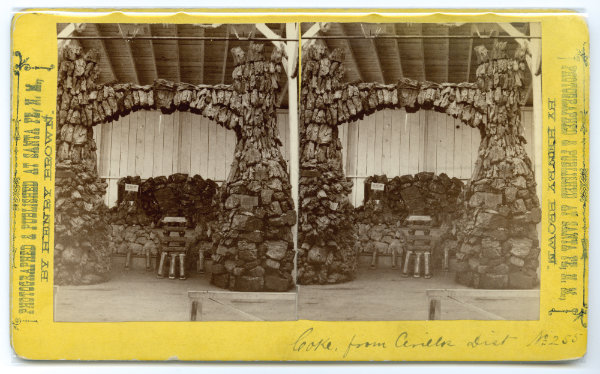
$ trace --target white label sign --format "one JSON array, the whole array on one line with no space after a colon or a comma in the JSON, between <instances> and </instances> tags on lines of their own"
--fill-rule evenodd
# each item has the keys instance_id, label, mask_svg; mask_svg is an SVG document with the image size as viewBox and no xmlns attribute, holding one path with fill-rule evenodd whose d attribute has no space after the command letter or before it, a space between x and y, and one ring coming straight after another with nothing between
<instances>
[{"instance_id":1,"label":"white label sign","mask_svg":"<svg viewBox=\"0 0 600 374\"><path fill-rule=\"evenodd\" d=\"M135 184L125 184L125 191L138 192L139 190L139 185Z\"/></svg>"},{"instance_id":2,"label":"white label sign","mask_svg":"<svg viewBox=\"0 0 600 374\"><path fill-rule=\"evenodd\" d=\"M378 191L384 191L385 186L386 185L382 183L378 183L372 182L371 185L371 190Z\"/></svg>"}]
</instances>

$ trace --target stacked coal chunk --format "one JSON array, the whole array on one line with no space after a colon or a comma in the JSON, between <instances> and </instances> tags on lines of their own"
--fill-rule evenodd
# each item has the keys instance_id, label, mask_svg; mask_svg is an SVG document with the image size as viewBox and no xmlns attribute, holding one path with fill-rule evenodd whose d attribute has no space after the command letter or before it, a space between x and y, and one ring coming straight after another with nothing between
<instances>
[{"instance_id":1,"label":"stacked coal chunk","mask_svg":"<svg viewBox=\"0 0 600 374\"><path fill-rule=\"evenodd\" d=\"M90 92L96 89L94 82L98 74L96 55L93 51L85 53L78 47L70 46L62 50L58 69L57 128L57 147L55 193L55 268L54 275L56 284L71 284L94 283L105 280L105 275L110 269L110 234L108 223L107 209L103 202L107 185L99 179L97 170L96 149L88 113L80 103L86 100Z\"/></svg>"},{"instance_id":2,"label":"stacked coal chunk","mask_svg":"<svg viewBox=\"0 0 600 374\"><path fill-rule=\"evenodd\" d=\"M212 256L211 280L216 286L242 291L284 291L293 287L294 249L291 227L296 223L296 214L291 196L291 187L286 163L280 150L281 142L279 138L275 105L279 89L278 76L281 70L281 50L275 49L269 61L262 54L262 45L251 44L246 53L240 48L232 48L235 64L233 72L233 88L241 100L239 108L233 109L240 118L237 130L238 139L230 174L221 193L221 212L218 223L219 230L215 235L216 249Z\"/></svg>"},{"instance_id":3,"label":"stacked coal chunk","mask_svg":"<svg viewBox=\"0 0 600 374\"><path fill-rule=\"evenodd\" d=\"M161 244L159 234L159 230L152 227L152 225L127 225L111 224L113 243L113 253L122 254L131 253L135 255L144 255L149 252L152 255L156 255Z\"/></svg>"},{"instance_id":4,"label":"stacked coal chunk","mask_svg":"<svg viewBox=\"0 0 600 374\"><path fill-rule=\"evenodd\" d=\"M316 45L306 50L303 56L303 77L308 78L302 81L301 99L302 103L300 112L302 125L309 126L307 133L313 136L322 124L334 126L360 119L377 111L388 108L395 109L403 108L408 112L415 112L421 109L438 111L459 119L468 126L475 127L487 124L490 119L501 113L488 111L490 103L500 103L504 105L517 106L522 104L527 97L522 90L509 90L508 85L522 88L525 69L525 64L506 59L501 62L500 68L504 69L504 74L493 90L477 85L481 83L449 83L421 82L404 77L395 84L370 83L342 84L339 75L343 68L343 53L338 49L330 53L325 51L323 46ZM331 135L331 131L321 133L321 137Z\"/></svg>"},{"instance_id":5,"label":"stacked coal chunk","mask_svg":"<svg viewBox=\"0 0 600 374\"><path fill-rule=\"evenodd\" d=\"M346 180L342 163L342 146L338 136L338 120L351 115L343 110L338 110L336 103L345 98L348 102L348 91L343 89L343 55L339 50L329 53L320 45L307 50L303 57L300 114L300 186L299 190L300 222L298 229L298 282L302 284L318 284L344 282L352 279L356 269L355 236L352 221L353 208L347 197L352 189L352 182ZM336 92L340 97L334 100Z\"/></svg>"},{"instance_id":6,"label":"stacked coal chunk","mask_svg":"<svg viewBox=\"0 0 600 374\"><path fill-rule=\"evenodd\" d=\"M85 137L92 138L91 127L98 124L113 121L134 111L159 109L164 113L171 113L175 111L189 111L206 117L229 129L233 129L240 126L242 111L251 96L244 97L236 92L231 85L193 85L186 83L175 83L160 79L156 80L153 85L142 86L129 83L122 83L98 85L95 82L99 75L96 50L89 50L84 53L80 47L69 45L61 51L62 60L59 65L58 74L59 85L57 95L57 121L61 130L57 137L57 160L76 158Z\"/></svg>"},{"instance_id":7,"label":"stacked coal chunk","mask_svg":"<svg viewBox=\"0 0 600 374\"><path fill-rule=\"evenodd\" d=\"M216 221L218 213L218 185L210 179L203 179L200 175L188 176L189 174L177 173L167 177L163 176L151 178L142 181L139 176L130 176L120 179L118 183L119 193L119 199L115 208L111 209L112 215L111 223L120 224L131 224L148 225L152 223L156 224L163 216L181 216L186 217L191 227L198 223ZM125 191L125 184L138 185L138 192Z\"/></svg>"},{"instance_id":8,"label":"stacked coal chunk","mask_svg":"<svg viewBox=\"0 0 600 374\"><path fill-rule=\"evenodd\" d=\"M382 209L402 217L411 214L420 214L432 216L434 226L438 226L443 221L454 215L459 209L458 198L464 185L460 179L448 177L444 172L438 175L432 172L422 172L417 174L399 176L389 179L384 175L368 177L365 181L365 214L369 216L369 211L366 207L375 200ZM372 183L382 183L385 187L384 191L375 191L371 189ZM377 220L373 215L372 219Z\"/></svg>"},{"instance_id":9,"label":"stacked coal chunk","mask_svg":"<svg viewBox=\"0 0 600 374\"><path fill-rule=\"evenodd\" d=\"M55 190L55 204L54 219L55 225L54 280L56 285L73 284L88 284L100 282L105 280L105 275L110 269L110 233L108 223L107 209L103 202L103 198L107 185L99 180L94 170L90 170L83 164L58 163L56 167Z\"/></svg>"},{"instance_id":10,"label":"stacked coal chunk","mask_svg":"<svg viewBox=\"0 0 600 374\"><path fill-rule=\"evenodd\" d=\"M456 178L450 178L444 173L437 175L431 172L422 172L417 174L399 176L389 179L384 175L372 176L365 180L365 204L355 209L355 226L358 234L357 251L371 253L375 251L381 254L390 254L394 251L398 251L406 244L402 228L406 227L404 219L412 214L422 214L432 216L432 226L440 230L441 234L435 236L435 244L456 247L455 243L450 242L455 239L453 231L453 221L458 218L462 212L459 196L464 185L462 181ZM372 183L380 183L386 187L381 191L371 189ZM442 250L434 251L434 258L436 266L441 258Z\"/></svg>"},{"instance_id":11,"label":"stacked coal chunk","mask_svg":"<svg viewBox=\"0 0 600 374\"><path fill-rule=\"evenodd\" d=\"M540 251L536 225L542 220L532 163L525 151L520 103L512 99L523 95L520 73L525 69L525 54L519 49L513 58L506 58L506 43L496 42L493 50L489 51L482 47L475 48L480 64L476 71L478 89L486 95L487 123L481 127L483 136L472 179L466 186L460 246L457 251L457 280L469 286L481 288L530 288L536 286Z\"/></svg>"}]
</instances>

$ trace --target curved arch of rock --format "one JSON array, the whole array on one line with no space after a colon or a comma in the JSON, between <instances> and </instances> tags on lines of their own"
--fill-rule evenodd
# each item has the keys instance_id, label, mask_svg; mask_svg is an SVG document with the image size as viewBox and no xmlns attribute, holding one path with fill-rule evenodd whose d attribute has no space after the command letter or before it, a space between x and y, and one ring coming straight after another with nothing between
<instances>
[{"instance_id":1,"label":"curved arch of rock","mask_svg":"<svg viewBox=\"0 0 600 374\"><path fill-rule=\"evenodd\" d=\"M132 111L157 109L165 113L188 110L213 120L223 127L234 130L238 136L234 158L228 179L222 188L218 231L213 247L212 282L220 287L245 291L286 290L293 286L292 274L294 255L291 227L297 222L286 163L281 153L276 114L276 100L279 90L278 75L281 71L281 51L276 49L268 60L262 54L263 45L251 44L246 52L239 47L232 49L235 65L232 85L194 85L157 80L153 85L113 84L95 85L98 76L97 53L70 46L63 50L58 72L57 118L56 237L57 275L105 270L109 237L100 234L107 223L101 211L106 208L102 201L106 186L98 177L92 126L111 121ZM61 256L64 252L85 251L85 256ZM88 265L94 256L102 269L92 268ZM63 283L74 282L67 274Z\"/></svg>"},{"instance_id":2,"label":"curved arch of rock","mask_svg":"<svg viewBox=\"0 0 600 374\"><path fill-rule=\"evenodd\" d=\"M351 221L352 208L347 197L352 188L352 182L346 180L342 162L342 146L338 136L338 125L356 120L382 109L391 108L414 112L421 109L439 111L460 119L465 124L480 130L482 139L473 175L463 192L463 222L459 237L461 244L456 254L459 282L479 288L532 288L537 282L539 246L536 225L541 218L532 164L523 147L525 141L520 108L525 99L522 76L526 74L525 53L518 49L513 57L506 57L506 43L496 42L492 51L480 46L475 48L479 63L476 83L441 84L403 79L396 84L363 83L353 84L343 83L344 57L340 49L328 53L323 46L314 46L305 51L303 57L300 114L300 168L298 282L304 284L344 282L354 277L357 261L354 249L355 235Z\"/></svg>"}]
</instances>

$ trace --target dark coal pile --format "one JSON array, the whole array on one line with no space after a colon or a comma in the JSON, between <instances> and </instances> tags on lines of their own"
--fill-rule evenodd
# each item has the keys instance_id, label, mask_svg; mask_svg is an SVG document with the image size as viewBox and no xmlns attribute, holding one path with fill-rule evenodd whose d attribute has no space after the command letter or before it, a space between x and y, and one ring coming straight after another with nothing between
<instances>
[{"instance_id":1,"label":"dark coal pile","mask_svg":"<svg viewBox=\"0 0 600 374\"><path fill-rule=\"evenodd\" d=\"M455 230L453 230L453 221L461 216L461 205L459 197L464 185L462 181L456 178L450 178L444 173L437 175L431 172L422 172L417 174L399 176L389 179L384 175L368 177L365 181L365 204L355 209L355 228L358 235L356 251L360 253L371 253L376 252L387 255L402 248L405 244L405 238L402 229L406 227L404 222L405 218L412 214L432 216L432 225L441 231L435 238L433 254L433 262L434 268L441 267L442 250L441 245L448 246L452 253L456 246ZM384 190L375 190L371 187L380 188Z\"/></svg>"},{"instance_id":2,"label":"dark coal pile","mask_svg":"<svg viewBox=\"0 0 600 374\"><path fill-rule=\"evenodd\" d=\"M55 250L54 255L55 277L54 281L56 285L75 284L90 284L107 280L105 276L110 269L110 228L108 224L107 208L104 204L103 198L107 185L98 179L95 170L89 170L82 164L56 164L55 193L56 197L54 214L55 224Z\"/></svg>"},{"instance_id":3,"label":"dark coal pile","mask_svg":"<svg viewBox=\"0 0 600 374\"><path fill-rule=\"evenodd\" d=\"M177 173L168 177L160 176L142 181L139 176L121 178L118 183L119 195L117 206L111 209L111 222L115 224L143 225L156 224L165 216L182 216L187 218L190 226L193 227L200 222L208 222L217 220L219 206L218 197L219 186L210 179L203 179L199 174L191 177L186 174ZM137 192L124 190L126 184L139 186Z\"/></svg>"}]
</instances>

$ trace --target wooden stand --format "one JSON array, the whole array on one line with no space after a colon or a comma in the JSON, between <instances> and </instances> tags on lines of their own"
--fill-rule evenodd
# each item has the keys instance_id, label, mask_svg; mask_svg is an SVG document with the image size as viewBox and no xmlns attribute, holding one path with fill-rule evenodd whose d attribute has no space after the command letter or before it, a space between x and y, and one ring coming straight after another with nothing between
<instances>
[{"instance_id":1,"label":"wooden stand","mask_svg":"<svg viewBox=\"0 0 600 374\"><path fill-rule=\"evenodd\" d=\"M157 278L164 278L165 263L170 256L169 279L175 279L177 263L179 258L179 280L186 280L185 267L185 259L187 251L187 240L185 237L185 231L187 224L187 219L183 217L166 217L162 220L163 228L162 246L160 250L160 259L157 274Z\"/></svg>"},{"instance_id":2,"label":"wooden stand","mask_svg":"<svg viewBox=\"0 0 600 374\"><path fill-rule=\"evenodd\" d=\"M402 277L408 277L411 258L414 254L414 268L413 277L417 278L421 277L421 263L423 263L423 277L427 279L431 278L430 263L432 247L433 247L433 239L431 235L431 230L432 218L429 216L419 216L413 215L406 218L406 223L408 230L406 255L402 272Z\"/></svg>"}]
</instances>

